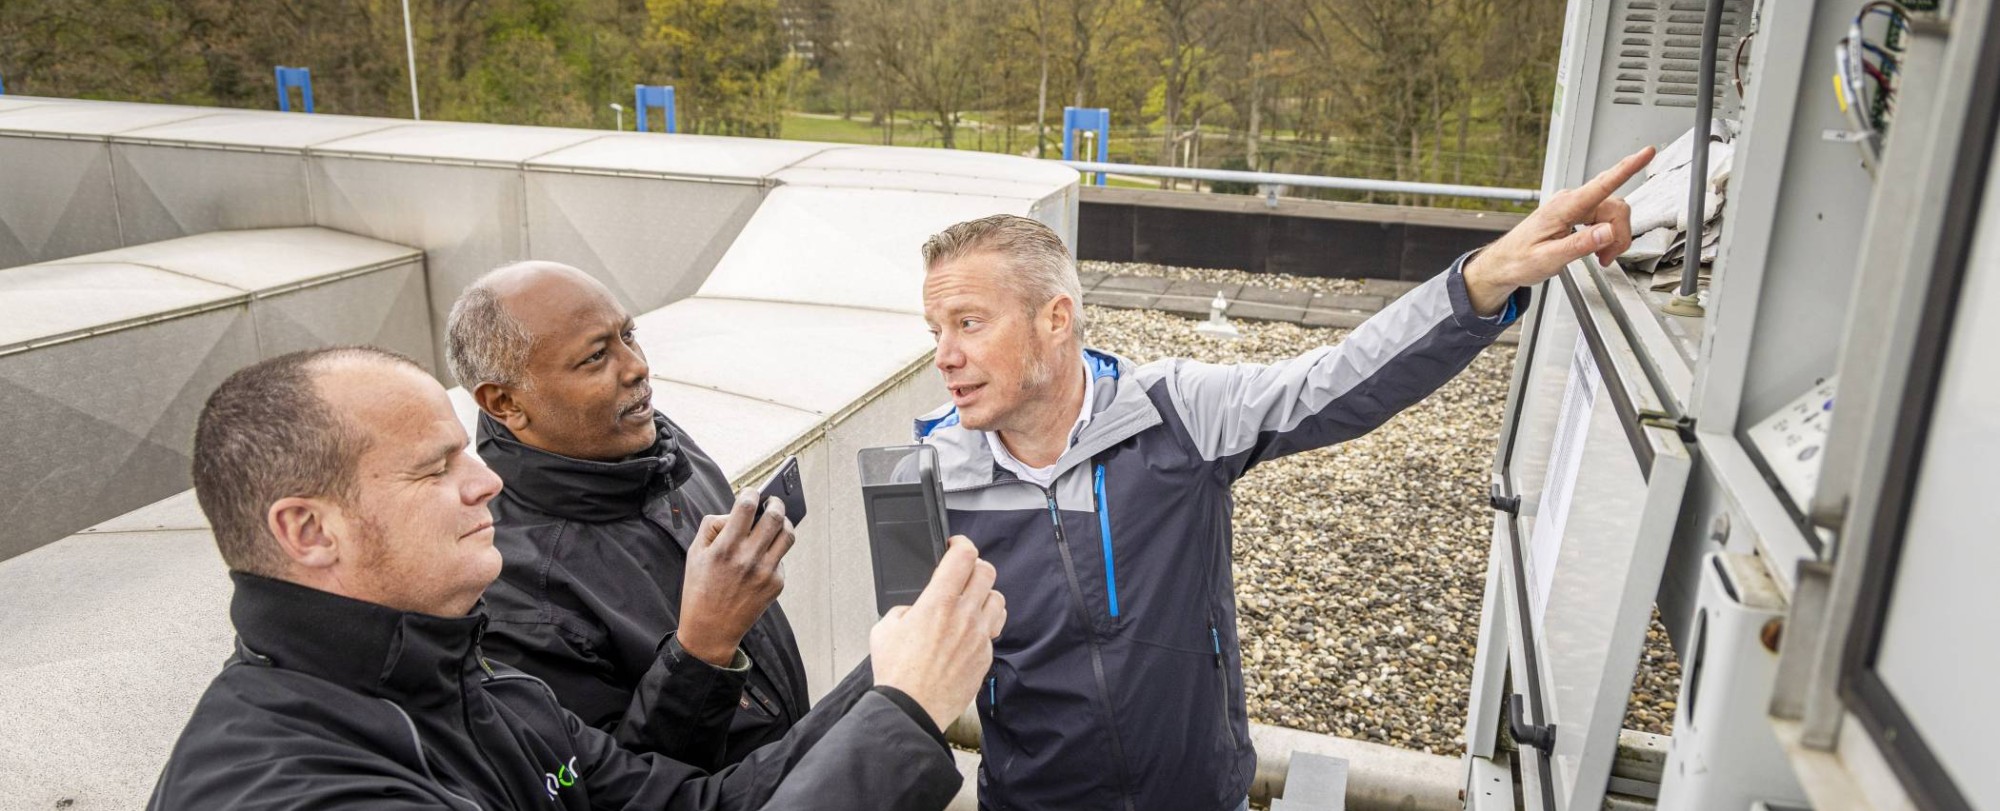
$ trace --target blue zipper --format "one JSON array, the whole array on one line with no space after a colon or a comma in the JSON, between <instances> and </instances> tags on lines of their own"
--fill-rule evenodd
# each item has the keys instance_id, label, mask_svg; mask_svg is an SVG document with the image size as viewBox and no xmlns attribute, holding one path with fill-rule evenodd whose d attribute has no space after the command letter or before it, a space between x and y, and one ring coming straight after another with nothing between
<instances>
[{"instance_id":1,"label":"blue zipper","mask_svg":"<svg viewBox=\"0 0 2000 811\"><path fill-rule=\"evenodd\" d=\"M1115 619L1120 613L1116 589L1112 534L1105 494L1105 469L1101 463L1095 467L1095 488L1096 504L1100 525L1105 568L1109 613Z\"/></svg>"}]
</instances>

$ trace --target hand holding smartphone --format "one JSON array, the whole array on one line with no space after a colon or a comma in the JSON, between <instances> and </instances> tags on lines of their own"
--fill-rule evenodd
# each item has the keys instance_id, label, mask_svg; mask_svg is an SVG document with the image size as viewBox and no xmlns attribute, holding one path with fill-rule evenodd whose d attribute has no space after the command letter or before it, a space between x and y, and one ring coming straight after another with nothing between
<instances>
[{"instance_id":1,"label":"hand holding smartphone","mask_svg":"<svg viewBox=\"0 0 2000 811\"><path fill-rule=\"evenodd\" d=\"M785 516L795 528L801 523L807 512L807 508L797 456L788 456L760 490L757 511L752 523L761 519L771 499L775 497L783 502Z\"/></svg>"}]
</instances>

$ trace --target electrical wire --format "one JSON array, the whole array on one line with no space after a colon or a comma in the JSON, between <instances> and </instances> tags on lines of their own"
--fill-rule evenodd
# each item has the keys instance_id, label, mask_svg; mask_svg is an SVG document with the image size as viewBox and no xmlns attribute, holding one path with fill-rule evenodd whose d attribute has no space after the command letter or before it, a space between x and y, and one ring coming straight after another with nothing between
<instances>
[{"instance_id":1,"label":"electrical wire","mask_svg":"<svg viewBox=\"0 0 2000 811\"><path fill-rule=\"evenodd\" d=\"M1739 39L1734 49L1732 60L1732 80L1737 97L1741 100L1745 97L1744 83L1741 70L1743 57L1746 45L1755 37L1757 32L1753 30Z\"/></svg>"}]
</instances>

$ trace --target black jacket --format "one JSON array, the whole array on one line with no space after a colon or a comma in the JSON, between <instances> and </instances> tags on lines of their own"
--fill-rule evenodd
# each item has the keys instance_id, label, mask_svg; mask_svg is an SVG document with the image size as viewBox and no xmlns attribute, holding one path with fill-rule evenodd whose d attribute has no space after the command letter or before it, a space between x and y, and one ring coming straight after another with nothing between
<instances>
[{"instance_id":1,"label":"black jacket","mask_svg":"<svg viewBox=\"0 0 2000 811\"><path fill-rule=\"evenodd\" d=\"M484 597L492 624L485 643L488 655L546 681L564 706L593 726L611 732L626 749L658 752L708 770L739 761L755 748L782 737L808 710L807 682L796 641L781 608L773 604L739 645L751 663L747 673L718 669L684 652L671 636L677 627L687 549L704 515L727 513L734 501L728 481L717 465L674 423L656 414L660 438L651 451L624 462L602 463L550 454L518 442L506 427L481 414L477 435L477 452L506 484L492 503L496 544L504 558L503 572Z\"/></svg>"},{"instance_id":2,"label":"black jacket","mask_svg":"<svg viewBox=\"0 0 2000 811\"><path fill-rule=\"evenodd\" d=\"M850 707L826 702L783 740L714 775L655 754L631 753L559 706L543 682L481 657L479 642L487 620L479 613L453 618L407 613L280 581L236 573L231 611L239 649L203 695L161 775L150 804L153 809L513 809L941 809L961 783L941 736L909 698L885 687L856 693Z\"/></svg>"}]
</instances>

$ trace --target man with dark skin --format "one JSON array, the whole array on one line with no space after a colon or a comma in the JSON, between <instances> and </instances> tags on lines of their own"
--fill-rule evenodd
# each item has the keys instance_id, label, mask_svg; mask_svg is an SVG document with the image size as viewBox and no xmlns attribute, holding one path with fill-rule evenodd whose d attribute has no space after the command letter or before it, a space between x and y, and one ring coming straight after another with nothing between
<instances>
[{"instance_id":1,"label":"man with dark skin","mask_svg":"<svg viewBox=\"0 0 2000 811\"><path fill-rule=\"evenodd\" d=\"M783 587L779 564L794 541L781 501L773 499L753 526L757 503L750 492L731 497L726 476L681 427L652 408L648 361L633 335L632 319L603 285L575 268L548 262L523 262L496 270L472 284L454 305L448 325L448 356L455 374L479 405L478 452L507 485L493 503L497 545L507 564L486 598L493 625L486 648L493 655L547 681L564 705L629 748L658 752L706 768L719 768L784 735L809 709L804 669L791 628L775 601ZM850 700L869 685L864 667L839 694Z\"/></svg>"},{"instance_id":2,"label":"man with dark skin","mask_svg":"<svg viewBox=\"0 0 2000 811\"><path fill-rule=\"evenodd\" d=\"M1005 619L1004 599L990 588L997 572L957 537L930 585L911 608L888 615L871 631L870 650L880 682L846 706L815 712L783 739L714 774L653 754L631 753L560 706L543 683L487 658L481 648L489 624L477 603L504 563L493 543L492 502L502 483L467 447L467 437L442 386L406 356L369 348L340 348L282 355L236 372L209 398L197 424L193 470L197 496L235 586L229 613L237 633L234 655L206 690L160 776L149 809L529 809L937 811L962 782L941 731L971 699Z\"/></svg>"}]
</instances>

